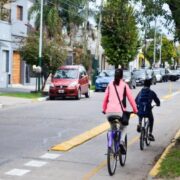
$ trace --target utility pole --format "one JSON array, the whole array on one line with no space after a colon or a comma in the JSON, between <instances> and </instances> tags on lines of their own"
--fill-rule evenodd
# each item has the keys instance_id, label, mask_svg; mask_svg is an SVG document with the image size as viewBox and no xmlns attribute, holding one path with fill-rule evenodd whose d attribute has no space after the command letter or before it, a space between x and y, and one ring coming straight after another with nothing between
<instances>
[{"instance_id":1,"label":"utility pole","mask_svg":"<svg viewBox=\"0 0 180 180\"><path fill-rule=\"evenodd\" d=\"M39 44L39 56L38 61L38 65L42 70L42 41L43 35L42 37L43 33L43 4L44 4L43 0L41 0L40 13L40 29ZM38 92L40 92L40 88L41 78L41 73L40 71L38 78Z\"/></svg>"},{"instance_id":2,"label":"utility pole","mask_svg":"<svg viewBox=\"0 0 180 180\"><path fill-rule=\"evenodd\" d=\"M100 12L98 25L97 36L96 51L96 57L99 61L99 65L100 69L99 69L101 72L102 68L102 60L100 56L100 52L99 51L100 47L99 47L101 43L100 44L101 40L101 29L102 15L102 9L104 0L101 0Z\"/></svg>"},{"instance_id":3,"label":"utility pole","mask_svg":"<svg viewBox=\"0 0 180 180\"><path fill-rule=\"evenodd\" d=\"M86 0L85 4L86 2L85 7L85 14L84 29L84 40L83 47L84 53L86 56L87 52L87 29L88 17L89 5L89 1L87 0Z\"/></svg>"},{"instance_id":4,"label":"utility pole","mask_svg":"<svg viewBox=\"0 0 180 180\"><path fill-rule=\"evenodd\" d=\"M156 25L157 27L157 17L155 17L155 24L154 37L154 47L153 60L153 68L155 66L156 58L156 36L157 32L156 27L157 29Z\"/></svg>"},{"instance_id":5,"label":"utility pole","mask_svg":"<svg viewBox=\"0 0 180 180\"><path fill-rule=\"evenodd\" d=\"M160 67L162 64L162 32L161 30L160 41L160 61L159 59L160 63Z\"/></svg>"}]
</instances>

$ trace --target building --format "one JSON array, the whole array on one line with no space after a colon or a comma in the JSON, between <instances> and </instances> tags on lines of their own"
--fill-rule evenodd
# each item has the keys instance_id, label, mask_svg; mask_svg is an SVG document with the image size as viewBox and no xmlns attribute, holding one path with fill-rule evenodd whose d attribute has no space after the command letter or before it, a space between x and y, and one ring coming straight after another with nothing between
<instances>
[{"instance_id":1,"label":"building","mask_svg":"<svg viewBox=\"0 0 180 180\"><path fill-rule=\"evenodd\" d=\"M27 83L29 82L28 67L25 62L21 60L20 54L18 50L21 44L22 39L26 37L27 35L28 12L28 8L32 2L29 0L15 0L17 1L12 1L12 3L8 3L3 5L1 3L0 18L0 88L5 87L11 86L15 84L22 84Z\"/></svg>"}]
</instances>

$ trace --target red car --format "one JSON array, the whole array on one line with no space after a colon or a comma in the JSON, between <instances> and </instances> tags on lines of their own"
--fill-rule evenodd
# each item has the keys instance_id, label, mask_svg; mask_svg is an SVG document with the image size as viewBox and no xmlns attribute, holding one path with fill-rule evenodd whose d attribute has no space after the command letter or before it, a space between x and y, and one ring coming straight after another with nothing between
<instances>
[{"instance_id":1,"label":"red car","mask_svg":"<svg viewBox=\"0 0 180 180\"><path fill-rule=\"evenodd\" d=\"M82 94L87 98L89 97L90 88L89 79L85 69L82 65L70 65L66 66L63 66L59 67L52 79L52 82L50 86L49 93L49 99L52 100L56 98L57 97L64 97L62 98L69 97L75 97L76 99L80 99Z\"/></svg>"}]
</instances>

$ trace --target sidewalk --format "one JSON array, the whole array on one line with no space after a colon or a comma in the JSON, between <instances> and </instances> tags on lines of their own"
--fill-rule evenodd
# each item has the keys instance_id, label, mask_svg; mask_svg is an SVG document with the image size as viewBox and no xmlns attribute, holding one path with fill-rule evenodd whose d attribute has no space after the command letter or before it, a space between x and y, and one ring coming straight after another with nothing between
<instances>
[{"instance_id":1,"label":"sidewalk","mask_svg":"<svg viewBox=\"0 0 180 180\"><path fill-rule=\"evenodd\" d=\"M39 98L35 100L36 99L31 100L33 99L22 98L12 97L4 96L0 96L0 108L3 108L9 106L14 106L18 104L24 104L31 103L35 101L43 101L47 99L47 97L45 97ZM9 92L7 93L12 92L23 92L28 93L29 91L29 93L36 90L36 86L35 81L34 82L33 79L31 84L22 85L22 84L13 85L9 87L5 88L0 88L0 93ZM50 81L47 81L47 84L46 84L44 92L48 92L49 86L50 85Z\"/></svg>"}]
</instances>

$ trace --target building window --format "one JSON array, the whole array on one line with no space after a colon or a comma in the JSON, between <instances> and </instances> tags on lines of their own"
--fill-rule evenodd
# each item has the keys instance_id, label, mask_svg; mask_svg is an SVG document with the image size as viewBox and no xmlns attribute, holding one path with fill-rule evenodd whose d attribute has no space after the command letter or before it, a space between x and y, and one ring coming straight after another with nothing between
<instances>
[{"instance_id":1,"label":"building window","mask_svg":"<svg viewBox=\"0 0 180 180\"><path fill-rule=\"evenodd\" d=\"M9 73L9 51L5 50L3 50L3 62L5 62L1 64L4 64L4 71L8 73Z\"/></svg>"},{"instance_id":2,"label":"building window","mask_svg":"<svg viewBox=\"0 0 180 180\"><path fill-rule=\"evenodd\" d=\"M17 6L17 19L21 21L23 20L23 7L21 6Z\"/></svg>"}]
</instances>

